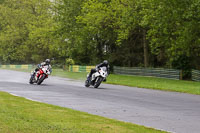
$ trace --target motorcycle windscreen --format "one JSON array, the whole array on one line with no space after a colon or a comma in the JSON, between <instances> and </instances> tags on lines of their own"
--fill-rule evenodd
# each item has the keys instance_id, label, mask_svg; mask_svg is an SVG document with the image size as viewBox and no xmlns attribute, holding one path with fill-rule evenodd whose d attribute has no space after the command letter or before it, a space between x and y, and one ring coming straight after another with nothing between
<instances>
[{"instance_id":1,"label":"motorcycle windscreen","mask_svg":"<svg viewBox=\"0 0 200 133\"><path fill-rule=\"evenodd\" d=\"M102 67L101 69L106 72L107 70L107 68L106 67Z\"/></svg>"}]
</instances>

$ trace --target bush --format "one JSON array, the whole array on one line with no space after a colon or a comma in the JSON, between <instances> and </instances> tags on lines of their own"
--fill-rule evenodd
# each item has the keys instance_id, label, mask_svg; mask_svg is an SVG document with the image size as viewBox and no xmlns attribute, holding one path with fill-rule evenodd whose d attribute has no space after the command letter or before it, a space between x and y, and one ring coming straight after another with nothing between
<instances>
[{"instance_id":1,"label":"bush","mask_svg":"<svg viewBox=\"0 0 200 133\"><path fill-rule=\"evenodd\" d=\"M181 78L186 79L188 79L186 80L191 79L191 61L190 63L191 59L190 58L184 55L182 55L180 56L175 60L173 60L172 65L173 68L177 69L182 70L182 75L183 77Z\"/></svg>"},{"instance_id":2,"label":"bush","mask_svg":"<svg viewBox=\"0 0 200 133\"><path fill-rule=\"evenodd\" d=\"M70 58L67 58L65 62L66 67L67 66L76 64L75 63L74 60Z\"/></svg>"}]
</instances>

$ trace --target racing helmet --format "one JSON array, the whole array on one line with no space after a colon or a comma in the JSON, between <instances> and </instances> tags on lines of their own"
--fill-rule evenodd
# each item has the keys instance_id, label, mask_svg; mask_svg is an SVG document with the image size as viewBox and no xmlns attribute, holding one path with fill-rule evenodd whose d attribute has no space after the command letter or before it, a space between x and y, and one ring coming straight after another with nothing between
<instances>
[{"instance_id":1,"label":"racing helmet","mask_svg":"<svg viewBox=\"0 0 200 133\"><path fill-rule=\"evenodd\" d=\"M105 60L102 62L106 65L108 65L108 61L106 60Z\"/></svg>"},{"instance_id":2,"label":"racing helmet","mask_svg":"<svg viewBox=\"0 0 200 133\"><path fill-rule=\"evenodd\" d=\"M46 59L45 62L45 63L49 65L50 63L50 59Z\"/></svg>"}]
</instances>

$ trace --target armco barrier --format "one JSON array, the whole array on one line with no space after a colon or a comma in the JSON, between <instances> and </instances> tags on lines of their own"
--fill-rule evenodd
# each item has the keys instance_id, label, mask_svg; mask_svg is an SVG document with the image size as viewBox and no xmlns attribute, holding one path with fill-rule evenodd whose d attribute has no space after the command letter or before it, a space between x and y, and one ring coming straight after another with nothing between
<instances>
[{"instance_id":1,"label":"armco barrier","mask_svg":"<svg viewBox=\"0 0 200 133\"><path fill-rule=\"evenodd\" d=\"M25 69L30 70L35 68L35 66L33 65L0 65L0 68L6 68L10 69L8 68L15 69Z\"/></svg>"},{"instance_id":2,"label":"armco barrier","mask_svg":"<svg viewBox=\"0 0 200 133\"><path fill-rule=\"evenodd\" d=\"M132 75L147 76L158 77L162 78L175 79L179 80L180 78L180 70L172 69L156 68L147 68L131 67L120 67L114 66L114 73L117 74Z\"/></svg>"},{"instance_id":3,"label":"armco barrier","mask_svg":"<svg viewBox=\"0 0 200 133\"><path fill-rule=\"evenodd\" d=\"M198 70L194 70L193 68L192 73L192 80L195 81L200 81L200 71Z\"/></svg>"},{"instance_id":4,"label":"armco barrier","mask_svg":"<svg viewBox=\"0 0 200 133\"><path fill-rule=\"evenodd\" d=\"M69 67L69 71L74 72L90 72L91 69L96 67L94 66L86 66L74 65L70 65Z\"/></svg>"},{"instance_id":5,"label":"armco barrier","mask_svg":"<svg viewBox=\"0 0 200 133\"><path fill-rule=\"evenodd\" d=\"M180 78L180 70L172 69L156 68L147 68L131 67L122 67L114 66L113 71L114 69L114 74L132 75L144 76L148 76L164 78L173 79L179 80ZM69 67L69 71L74 72L90 72L91 69L96 67L94 66L86 66L74 65L70 65Z\"/></svg>"}]
</instances>

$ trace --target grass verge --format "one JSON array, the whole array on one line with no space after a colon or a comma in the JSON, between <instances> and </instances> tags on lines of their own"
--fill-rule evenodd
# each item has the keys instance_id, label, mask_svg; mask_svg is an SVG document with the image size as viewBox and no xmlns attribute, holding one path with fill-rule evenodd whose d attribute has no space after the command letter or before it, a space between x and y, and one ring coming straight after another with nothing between
<instances>
[{"instance_id":1,"label":"grass verge","mask_svg":"<svg viewBox=\"0 0 200 133\"><path fill-rule=\"evenodd\" d=\"M13 96L9 94L4 92L0 92L0 132L3 133L43 133L101 133L161 133L162 131L155 130L151 128L147 128L143 126L140 126L115 120L89 114L65 108L32 101L26 99L21 97Z\"/></svg>"},{"instance_id":2,"label":"grass verge","mask_svg":"<svg viewBox=\"0 0 200 133\"><path fill-rule=\"evenodd\" d=\"M107 79L107 82L105 83L111 84L122 85L134 87L144 88L161 90L168 91L172 91L186 93L200 95L200 82L188 81L181 80L163 79L165 78L148 77L134 76L122 75L110 74ZM70 72L64 71L60 69L55 69L52 75L57 76L76 79L81 80L85 80L86 78L87 73L80 73Z\"/></svg>"},{"instance_id":3,"label":"grass verge","mask_svg":"<svg viewBox=\"0 0 200 133\"><path fill-rule=\"evenodd\" d=\"M200 83L198 82L191 81L177 80L166 79L151 77L130 76L124 75L110 75L107 83L114 84L118 84L122 85L131 86L142 88L146 88L159 90L170 91L186 93L200 95Z\"/></svg>"},{"instance_id":4,"label":"grass verge","mask_svg":"<svg viewBox=\"0 0 200 133\"><path fill-rule=\"evenodd\" d=\"M179 80L165 79L161 78L149 77L133 76L123 75L110 74L107 79L107 82L105 83L111 84L122 85L134 87L144 88L160 90L169 91L179 92L193 94L200 95L200 82L189 81ZM75 79L80 80L85 80L86 78L87 73L81 72L83 73L79 73L64 71L61 69L53 69L53 71L52 75L62 77ZM20 70L21 71L27 71L27 70ZM19 70L19 69L13 69L15 70ZM30 72L30 70L29 69L28 72Z\"/></svg>"}]
</instances>

